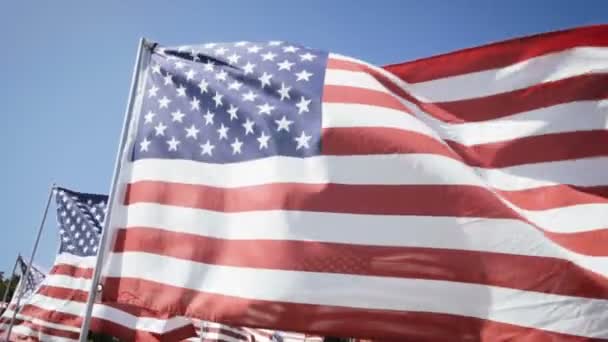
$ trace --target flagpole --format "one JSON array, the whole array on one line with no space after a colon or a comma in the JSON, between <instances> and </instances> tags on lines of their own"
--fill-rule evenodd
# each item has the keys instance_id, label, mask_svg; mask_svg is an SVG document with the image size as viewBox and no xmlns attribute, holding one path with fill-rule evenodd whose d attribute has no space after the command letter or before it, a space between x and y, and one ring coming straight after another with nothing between
<instances>
[{"instance_id":1,"label":"flagpole","mask_svg":"<svg viewBox=\"0 0 608 342\"><path fill-rule=\"evenodd\" d=\"M5 288L5 290L3 294L2 303L5 303L7 306L5 310L8 309L8 303L6 302L11 285L12 287L13 279L15 276L17 266L21 257L19 254L15 261L14 265L8 284Z\"/></svg>"},{"instance_id":2,"label":"flagpole","mask_svg":"<svg viewBox=\"0 0 608 342\"><path fill-rule=\"evenodd\" d=\"M50 188L48 198L38 230L36 238L32 252L24 275L23 273L21 278L26 280L31 270L32 264L36 254L41 236L43 231L52 197L56 186L53 182ZM20 303L21 298L25 290L26 286L20 286L16 304L15 310L13 310L13 314L10 322L6 338L9 342L13 327Z\"/></svg>"},{"instance_id":3,"label":"flagpole","mask_svg":"<svg viewBox=\"0 0 608 342\"><path fill-rule=\"evenodd\" d=\"M88 296L85 313L80 333L79 342L87 342L88 333L95 299L101 273L103 255L108 237L109 224L111 220L112 210L112 204L116 195L118 178L122 165L122 158L128 135L136 95L139 84L140 74L143 64L143 58L146 48L151 51L151 43L144 38L140 38L137 51L136 59L132 75L129 95L125 112L121 136L114 168L108 201L108 210L104 222L97 254L96 264Z\"/></svg>"}]
</instances>

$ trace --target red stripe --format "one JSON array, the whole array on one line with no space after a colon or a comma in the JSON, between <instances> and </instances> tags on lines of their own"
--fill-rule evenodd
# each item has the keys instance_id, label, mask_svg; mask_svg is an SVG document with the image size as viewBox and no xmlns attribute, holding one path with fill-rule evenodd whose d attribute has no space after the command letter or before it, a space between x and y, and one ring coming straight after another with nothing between
<instances>
[{"instance_id":1,"label":"red stripe","mask_svg":"<svg viewBox=\"0 0 608 342\"><path fill-rule=\"evenodd\" d=\"M149 181L141 181L129 185L125 199L125 204L146 203L153 203L226 212L242 212L260 210L297 210L322 212L386 215L422 215L499 218L519 218L512 210L506 207L496 198L494 194L486 189L475 186L459 185L363 185L280 183L234 188L222 188L198 185Z\"/></svg>"},{"instance_id":2,"label":"red stripe","mask_svg":"<svg viewBox=\"0 0 608 342\"><path fill-rule=\"evenodd\" d=\"M324 128L322 134L322 145L321 152L325 155L366 155L422 153L440 155L461 161L470 166L488 168L500 168L526 164L608 156L608 131L604 130L569 132L526 137L500 142L482 144L467 146L454 141L446 140L449 147L443 144L433 137L419 133L395 128L381 127L341 127L337 128Z\"/></svg>"},{"instance_id":3,"label":"red stripe","mask_svg":"<svg viewBox=\"0 0 608 342\"><path fill-rule=\"evenodd\" d=\"M585 187L559 184L558 185L547 186L524 190L512 191L496 191L504 198L522 208L530 210L543 210L582 204L604 204L608 203L608 186L597 186Z\"/></svg>"},{"instance_id":4,"label":"red stripe","mask_svg":"<svg viewBox=\"0 0 608 342\"><path fill-rule=\"evenodd\" d=\"M479 98L429 104L423 104L422 108L427 112L440 120L451 123L475 122L500 118L518 113L575 101L598 100L608 98L608 74L586 74L556 81L537 84L530 87ZM585 113L571 113L575 115Z\"/></svg>"},{"instance_id":5,"label":"red stripe","mask_svg":"<svg viewBox=\"0 0 608 342\"><path fill-rule=\"evenodd\" d=\"M90 279L92 278L93 270L92 268L86 268L78 267L73 265L65 264L55 264L49 274L58 275L63 275L76 278L81 278Z\"/></svg>"},{"instance_id":6,"label":"red stripe","mask_svg":"<svg viewBox=\"0 0 608 342\"><path fill-rule=\"evenodd\" d=\"M260 210L300 210L304 211L382 215L407 215L499 218L514 219L526 222L544 233L546 237L567 248L582 254L608 256L608 251L601 237L607 236L602 227L596 227L597 237L592 233L580 234L576 233L568 234L551 233L537 227L509 208L491 191L481 187L461 185L367 185L282 183L226 189L208 186L148 181L142 181L128 185L125 200L127 205L138 203L152 203L225 212L242 212ZM558 197L547 198L541 189L531 192L534 196L519 196L514 192L505 192L506 196L516 204L526 208L544 207L549 203L562 204L574 198L587 198L568 187L545 187L547 194L556 196L557 190L565 199Z\"/></svg>"},{"instance_id":7,"label":"red stripe","mask_svg":"<svg viewBox=\"0 0 608 342\"><path fill-rule=\"evenodd\" d=\"M459 156L463 158L468 165L489 168L498 168L526 164L608 156L608 130L595 130L560 133L525 137L506 141L466 146L456 142L445 140Z\"/></svg>"},{"instance_id":8,"label":"red stripe","mask_svg":"<svg viewBox=\"0 0 608 342\"><path fill-rule=\"evenodd\" d=\"M484 46L471 48L441 55L409 62L385 66L386 69L407 81L412 83L425 81L486 70L500 68L536 57L572 48L585 46L598 47L608 46L608 25L599 25L541 34L504 41Z\"/></svg>"},{"instance_id":9,"label":"red stripe","mask_svg":"<svg viewBox=\"0 0 608 342\"><path fill-rule=\"evenodd\" d=\"M594 341L586 338L501 323L470 317L424 312L409 312L300 304L272 301L265 301L218 295L165 285L159 283L129 278L107 278L104 287L104 299L110 302L117 301L145 306L151 309L177 315L187 315L201 319L222 321L234 326L240 325L311 333L326 336L342 336L346 332L353 337L384 339L395 339L399 341L500 341L509 340L542 342L547 341ZM147 294L155 294L152 298L143 296Z\"/></svg>"},{"instance_id":10,"label":"red stripe","mask_svg":"<svg viewBox=\"0 0 608 342\"><path fill-rule=\"evenodd\" d=\"M345 86L325 85L323 92L323 102L328 103L352 103L390 108L400 110L408 113L411 111L406 107L394 96L385 92L378 91L362 88Z\"/></svg>"},{"instance_id":11,"label":"red stripe","mask_svg":"<svg viewBox=\"0 0 608 342\"><path fill-rule=\"evenodd\" d=\"M86 303L88 296L88 291L59 287L43 285L36 293L36 294L57 299L68 300L74 302Z\"/></svg>"},{"instance_id":12,"label":"red stripe","mask_svg":"<svg viewBox=\"0 0 608 342\"><path fill-rule=\"evenodd\" d=\"M554 258L431 248L373 246L302 241L252 240L227 240L150 228L130 227L117 231L114 252L142 252L172 257L207 264L250 268L360 275L370 276L425 279L471 283L570 296L608 299L608 279L592 272L582 269L570 261ZM445 231L445 239L462 239L459 231ZM263 251L274 251L269 254Z\"/></svg>"}]
</instances>

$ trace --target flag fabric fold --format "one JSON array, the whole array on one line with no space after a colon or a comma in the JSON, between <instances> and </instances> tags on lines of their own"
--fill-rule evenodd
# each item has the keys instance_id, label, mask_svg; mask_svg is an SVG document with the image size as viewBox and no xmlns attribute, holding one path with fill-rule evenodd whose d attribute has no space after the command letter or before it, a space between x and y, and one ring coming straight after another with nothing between
<instances>
[{"instance_id":1,"label":"flag fabric fold","mask_svg":"<svg viewBox=\"0 0 608 342\"><path fill-rule=\"evenodd\" d=\"M110 225L111 242L104 258L103 302L140 306L154 311L234 325L307 332L321 335L418 341L525 340L577 341L608 338L608 249L605 242L608 230L608 146L607 115L608 26L595 26L537 35L382 68L350 57L283 42L243 42L155 48L145 60L122 160Z\"/></svg>"}]
</instances>

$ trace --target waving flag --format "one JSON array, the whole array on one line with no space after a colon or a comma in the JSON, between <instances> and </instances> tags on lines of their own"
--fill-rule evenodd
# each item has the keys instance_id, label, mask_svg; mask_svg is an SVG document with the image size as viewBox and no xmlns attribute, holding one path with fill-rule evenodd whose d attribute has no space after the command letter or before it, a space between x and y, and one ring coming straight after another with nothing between
<instances>
[{"instance_id":1,"label":"waving flag","mask_svg":"<svg viewBox=\"0 0 608 342\"><path fill-rule=\"evenodd\" d=\"M36 266L32 265L28 274L27 270L28 264L20 255L17 259L17 267L20 271L21 277L13 293L13 297L5 310L0 317L0 337L3 337L9 326L15 310L19 310L20 307L29 300L45 278L46 274ZM17 306L17 300L20 294L21 298L19 302L19 306Z\"/></svg>"},{"instance_id":2,"label":"waving flag","mask_svg":"<svg viewBox=\"0 0 608 342\"><path fill-rule=\"evenodd\" d=\"M145 67L124 151L117 200L112 205L112 241L104 270L104 300L234 325L309 332L321 335L418 341L521 340L578 341L587 338L608 338L608 269L606 240L608 224L608 157L607 108L608 26L597 26L534 36L380 69L360 60L284 42L258 43L246 42L154 49L144 60Z\"/></svg>"},{"instance_id":3,"label":"waving flag","mask_svg":"<svg viewBox=\"0 0 608 342\"><path fill-rule=\"evenodd\" d=\"M22 301L23 305L18 315L19 321L12 331L10 340L70 341L78 339L93 270L95 263L102 223L105 217L107 196L101 195L79 193L61 188L56 191L57 216L59 225L60 247L53 266L48 276L34 294L26 301ZM188 320L176 318L168 320L166 316L152 314L148 311L127 306L95 304L91 330L119 337L124 340L133 341L173 341L194 335L194 329Z\"/></svg>"}]
</instances>

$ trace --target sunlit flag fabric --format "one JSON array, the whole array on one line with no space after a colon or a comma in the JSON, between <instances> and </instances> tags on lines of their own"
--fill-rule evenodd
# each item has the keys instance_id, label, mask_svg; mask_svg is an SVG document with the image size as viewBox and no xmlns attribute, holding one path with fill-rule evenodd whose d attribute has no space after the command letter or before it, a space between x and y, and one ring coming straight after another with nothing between
<instances>
[{"instance_id":1,"label":"sunlit flag fabric","mask_svg":"<svg viewBox=\"0 0 608 342\"><path fill-rule=\"evenodd\" d=\"M245 42L155 49L144 61L145 70L124 147L116 201L112 205L112 242L105 260L104 301L138 305L155 310L234 325L307 332L321 335L386 338L402 341L546 340L577 341L587 338L608 338L608 245L608 159L607 108L608 26L595 26L528 37L380 69L360 60L284 42L257 43Z\"/></svg>"},{"instance_id":2,"label":"sunlit flag fabric","mask_svg":"<svg viewBox=\"0 0 608 342\"><path fill-rule=\"evenodd\" d=\"M0 338L2 338L7 331L15 309L23 306L35 292L45 278L45 274L39 267L32 265L27 276L24 276L27 271L28 264L20 255L17 260L17 266L21 275L10 302L0 318ZM17 300L20 294L19 306L17 306ZM23 291L21 287L25 287Z\"/></svg>"},{"instance_id":3,"label":"sunlit flag fabric","mask_svg":"<svg viewBox=\"0 0 608 342\"><path fill-rule=\"evenodd\" d=\"M59 187L56 191L56 201L60 240L58 253L51 271L38 289L24 304L18 315L18 323L11 332L11 341L31 340L50 341L72 341L78 339L88 293L100 238L101 226L105 216L107 196L103 195L79 193ZM191 336L195 333L192 324L184 319L166 319L166 315L157 315L144 310L123 306L110 306L95 303L91 330L118 337L127 341L157 341L161 340L172 341Z\"/></svg>"}]
</instances>

